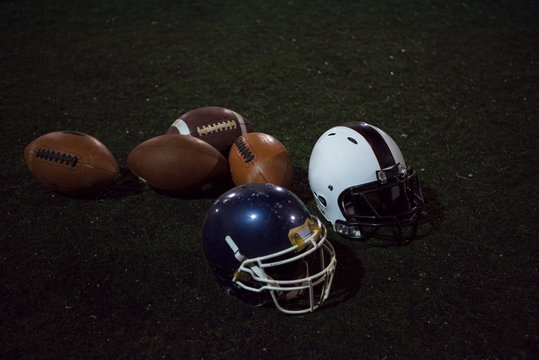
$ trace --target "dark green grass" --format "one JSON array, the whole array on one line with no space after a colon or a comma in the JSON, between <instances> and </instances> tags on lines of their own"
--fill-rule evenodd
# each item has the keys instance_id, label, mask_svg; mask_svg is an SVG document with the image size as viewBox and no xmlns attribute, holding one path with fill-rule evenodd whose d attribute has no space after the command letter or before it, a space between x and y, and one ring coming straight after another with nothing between
<instances>
[{"instance_id":1,"label":"dark green grass","mask_svg":"<svg viewBox=\"0 0 539 360\"><path fill-rule=\"evenodd\" d=\"M273 2L190 2L186 4L171 1L57 2L5 1L0 3L0 102L2 158L0 173L2 184L0 274L0 358L7 358L249 358L385 358L528 359L538 357L537 191L539 38L536 5L530 1L479 1L454 4L444 1L366 1L359 4L291 1ZM125 170L127 153L140 142L163 133L177 116L193 108L209 105L226 106L246 116L258 130L272 134L287 146L296 169L292 188L316 214L306 177L310 152L319 135L333 125L361 119L383 128L397 141L409 164L418 170L426 192L428 217L417 240L406 248L373 248L329 234L337 250L338 264L333 293L325 309L301 317L286 316L271 308L254 309L224 295L214 282L201 250L201 224L214 196L189 199L165 197L138 185ZM64 129L79 130L97 137L115 154L123 170L120 182L96 199L72 199L51 193L34 179L23 162L24 147L40 134Z\"/></svg>"}]
</instances>

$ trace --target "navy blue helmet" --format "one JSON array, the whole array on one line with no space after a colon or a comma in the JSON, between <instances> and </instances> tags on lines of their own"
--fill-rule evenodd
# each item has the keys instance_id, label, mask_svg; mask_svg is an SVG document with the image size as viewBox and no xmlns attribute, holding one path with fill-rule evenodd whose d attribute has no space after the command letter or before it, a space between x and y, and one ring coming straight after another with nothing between
<instances>
[{"instance_id":1,"label":"navy blue helmet","mask_svg":"<svg viewBox=\"0 0 539 360\"><path fill-rule=\"evenodd\" d=\"M297 196L285 188L265 183L251 183L234 188L221 195L208 210L203 225L203 245L206 258L219 283L226 288L229 293L247 302L259 306L272 301L281 312L296 314L313 311L323 303L329 295L336 264L335 250L326 238L326 228L316 217L310 215L308 210Z\"/></svg>"}]
</instances>

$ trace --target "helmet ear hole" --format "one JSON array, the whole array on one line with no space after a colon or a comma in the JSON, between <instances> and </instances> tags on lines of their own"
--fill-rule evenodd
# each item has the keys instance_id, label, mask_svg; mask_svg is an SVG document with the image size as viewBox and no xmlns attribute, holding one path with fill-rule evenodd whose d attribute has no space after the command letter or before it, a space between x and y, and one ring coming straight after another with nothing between
<instances>
[{"instance_id":1,"label":"helmet ear hole","mask_svg":"<svg viewBox=\"0 0 539 360\"><path fill-rule=\"evenodd\" d=\"M318 199L323 206L326 207L327 207L327 203L325 198L323 196L319 195L318 194Z\"/></svg>"}]
</instances>

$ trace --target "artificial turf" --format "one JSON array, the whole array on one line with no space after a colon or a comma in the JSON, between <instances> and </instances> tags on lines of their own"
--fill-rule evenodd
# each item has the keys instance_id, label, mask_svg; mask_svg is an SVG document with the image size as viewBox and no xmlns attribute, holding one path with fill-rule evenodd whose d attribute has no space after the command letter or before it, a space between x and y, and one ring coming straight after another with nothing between
<instances>
[{"instance_id":1,"label":"artificial turf","mask_svg":"<svg viewBox=\"0 0 539 360\"><path fill-rule=\"evenodd\" d=\"M0 359L142 358L211 359L257 358L452 359L532 359L538 357L537 185L539 58L538 5L532 1L479 1L454 3L445 1L244 1L4 1L0 2L0 102L2 158L0 176L2 182L0 272ZM288 148L295 170L292 189L317 216L306 175L310 152L318 137L328 128L348 121L365 121L384 129L397 141L407 160L420 174L426 197L426 218L415 241L407 247L376 248L329 233L337 252L338 263L332 293L324 309L302 316L287 316L272 308L252 308L222 292L206 264L200 243L203 216L218 193L188 199L161 195L141 185L126 169L126 154L140 142L165 132L172 121L188 110L207 105L225 106L249 118L256 130L274 135ZM61 130L78 130L97 137L114 153L123 171L119 181L94 199L74 199L52 193L33 178L23 160L24 147L41 134Z\"/></svg>"}]
</instances>

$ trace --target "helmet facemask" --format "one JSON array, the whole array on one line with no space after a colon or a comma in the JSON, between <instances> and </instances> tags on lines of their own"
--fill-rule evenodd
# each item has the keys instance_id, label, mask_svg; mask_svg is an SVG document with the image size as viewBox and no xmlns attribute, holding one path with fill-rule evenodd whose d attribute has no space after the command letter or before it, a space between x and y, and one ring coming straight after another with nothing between
<instances>
[{"instance_id":1,"label":"helmet facemask","mask_svg":"<svg viewBox=\"0 0 539 360\"><path fill-rule=\"evenodd\" d=\"M323 304L329 295L336 263L335 252L331 244L326 239L326 230L324 226L317 218L306 220L304 225L292 230L289 235L292 244L289 248L270 255L249 259L242 256L239 252L235 251L236 257L241 263L234 275L233 282L238 288L260 294L269 293L276 307L281 311L288 314L298 314L311 312ZM233 238L227 237L227 241L234 252ZM319 295L315 297L315 288L319 288Z\"/></svg>"},{"instance_id":2,"label":"helmet facemask","mask_svg":"<svg viewBox=\"0 0 539 360\"><path fill-rule=\"evenodd\" d=\"M423 194L417 173L410 168L406 169L399 163L389 168L377 171L377 180L363 185L347 188L339 195L338 202L340 210L346 221L335 220L335 230L344 237L366 239L369 244L383 246L409 243L416 235L420 210L423 203Z\"/></svg>"}]
</instances>

